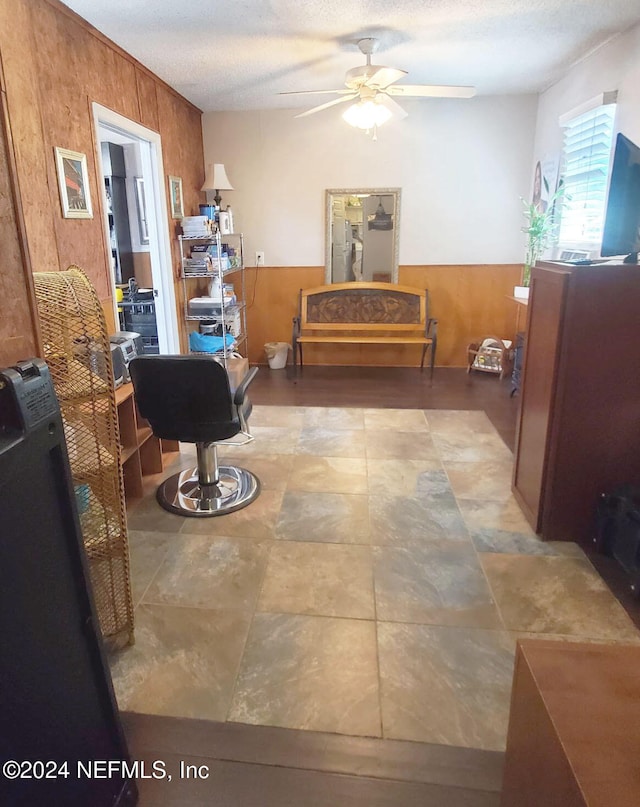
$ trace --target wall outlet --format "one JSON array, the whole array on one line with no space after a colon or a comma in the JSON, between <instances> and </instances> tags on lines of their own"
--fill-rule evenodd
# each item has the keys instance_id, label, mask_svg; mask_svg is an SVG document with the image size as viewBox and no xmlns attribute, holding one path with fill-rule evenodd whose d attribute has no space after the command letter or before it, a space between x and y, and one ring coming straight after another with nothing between
<instances>
[{"instance_id":1,"label":"wall outlet","mask_svg":"<svg viewBox=\"0 0 640 807\"><path fill-rule=\"evenodd\" d=\"M265 264L265 253L262 251L256 251L255 254L255 266L257 267L264 266Z\"/></svg>"}]
</instances>

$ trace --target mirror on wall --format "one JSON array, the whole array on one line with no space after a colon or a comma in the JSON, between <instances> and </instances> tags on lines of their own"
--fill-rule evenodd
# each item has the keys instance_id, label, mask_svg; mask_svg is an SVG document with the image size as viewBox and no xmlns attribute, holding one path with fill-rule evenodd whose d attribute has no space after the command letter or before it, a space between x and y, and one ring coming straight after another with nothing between
<instances>
[{"instance_id":1,"label":"mirror on wall","mask_svg":"<svg viewBox=\"0 0 640 807\"><path fill-rule=\"evenodd\" d=\"M398 283L399 212L400 204L400 188L377 189L327 189L326 194L326 234L325 257L326 266L325 283L341 283L355 281Z\"/></svg>"}]
</instances>

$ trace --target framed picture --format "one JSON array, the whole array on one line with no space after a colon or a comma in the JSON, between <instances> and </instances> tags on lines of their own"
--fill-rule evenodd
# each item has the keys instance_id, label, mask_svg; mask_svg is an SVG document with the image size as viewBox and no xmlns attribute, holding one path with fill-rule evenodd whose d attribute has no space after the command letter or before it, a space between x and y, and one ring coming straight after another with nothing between
<instances>
[{"instance_id":1,"label":"framed picture","mask_svg":"<svg viewBox=\"0 0 640 807\"><path fill-rule=\"evenodd\" d=\"M86 155L65 149L56 147L55 151L56 163L63 214L63 218L89 219L93 217L89 187Z\"/></svg>"},{"instance_id":2,"label":"framed picture","mask_svg":"<svg viewBox=\"0 0 640 807\"><path fill-rule=\"evenodd\" d=\"M184 217L182 186L182 181L179 177L169 176L169 183L171 206L171 215L173 219L180 219Z\"/></svg>"},{"instance_id":3,"label":"framed picture","mask_svg":"<svg viewBox=\"0 0 640 807\"><path fill-rule=\"evenodd\" d=\"M144 190L144 179L141 177L134 177L135 187L135 192L136 204L139 228L140 244L149 244L149 239L148 226Z\"/></svg>"}]
</instances>

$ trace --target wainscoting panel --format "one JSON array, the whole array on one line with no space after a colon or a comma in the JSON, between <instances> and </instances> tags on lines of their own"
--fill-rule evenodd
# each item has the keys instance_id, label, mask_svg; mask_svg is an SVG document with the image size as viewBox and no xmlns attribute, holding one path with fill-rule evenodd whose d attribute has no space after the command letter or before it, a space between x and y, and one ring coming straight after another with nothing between
<instances>
[{"instance_id":1,"label":"wainscoting panel","mask_svg":"<svg viewBox=\"0 0 640 807\"><path fill-rule=\"evenodd\" d=\"M465 265L401 266L399 272L399 284L430 289L431 315L439 319L436 363L441 366L466 366L466 344L484 336L493 335L507 339L514 339L517 307L508 297L520 280L521 266L516 264L499 265ZM267 363L263 347L266 341L291 341L291 322L297 312L299 288L310 288L324 283L324 267L263 267L247 269L249 358L252 363ZM361 346L305 346L305 364L330 365L417 366L420 360L420 348L411 347Z\"/></svg>"}]
</instances>

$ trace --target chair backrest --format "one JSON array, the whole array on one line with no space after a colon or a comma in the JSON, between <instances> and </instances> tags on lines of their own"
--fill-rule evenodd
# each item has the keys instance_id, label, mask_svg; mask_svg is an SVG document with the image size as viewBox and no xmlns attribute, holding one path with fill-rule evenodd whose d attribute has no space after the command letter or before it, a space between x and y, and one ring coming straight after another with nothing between
<instances>
[{"instance_id":1,"label":"chair backrest","mask_svg":"<svg viewBox=\"0 0 640 807\"><path fill-rule=\"evenodd\" d=\"M223 440L238 434L241 428L237 412L233 404L226 369L213 358L205 356L159 356L151 355L134 358L129 365L137 403L141 415L148 420L154 434L159 438L193 443Z\"/></svg>"}]
</instances>

